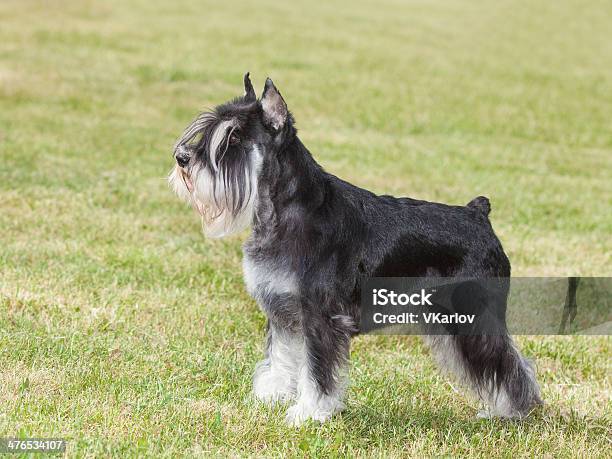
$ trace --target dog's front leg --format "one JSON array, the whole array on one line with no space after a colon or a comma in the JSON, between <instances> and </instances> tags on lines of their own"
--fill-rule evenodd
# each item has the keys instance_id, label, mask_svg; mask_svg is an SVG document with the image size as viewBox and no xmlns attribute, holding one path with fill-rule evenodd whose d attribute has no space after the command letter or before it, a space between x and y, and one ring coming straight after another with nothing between
<instances>
[{"instance_id":1,"label":"dog's front leg","mask_svg":"<svg viewBox=\"0 0 612 459\"><path fill-rule=\"evenodd\" d=\"M287 401L295 397L297 389L297 384L300 362L303 357L304 340L302 336L289 330L285 330L269 322L268 327L265 358L257 364L253 380L253 392L258 399L266 403L273 403L279 401Z\"/></svg>"},{"instance_id":2,"label":"dog's front leg","mask_svg":"<svg viewBox=\"0 0 612 459\"><path fill-rule=\"evenodd\" d=\"M322 316L306 317L303 328L304 332L303 357L297 380L297 402L289 408L286 419L289 424L297 426L309 419L324 422L344 408L343 400L348 381L348 363L350 338L354 325L351 319L346 316L335 316L328 318Z\"/></svg>"}]
</instances>

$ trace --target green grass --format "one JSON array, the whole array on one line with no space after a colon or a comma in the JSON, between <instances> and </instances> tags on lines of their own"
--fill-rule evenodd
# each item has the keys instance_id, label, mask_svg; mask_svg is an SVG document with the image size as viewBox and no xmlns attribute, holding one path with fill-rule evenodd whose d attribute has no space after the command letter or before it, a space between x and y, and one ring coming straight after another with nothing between
<instances>
[{"instance_id":1,"label":"green grass","mask_svg":"<svg viewBox=\"0 0 612 459\"><path fill-rule=\"evenodd\" d=\"M264 317L244 291L240 269L241 237L220 241L204 240L194 215L168 191L164 178L172 164L171 145L196 112L242 93L241 76L248 69L260 89L267 74L273 77L297 119L303 140L328 170L374 191L461 204L482 193L492 198L492 221L512 261L514 275L611 276L612 78L612 8L607 2L430 2L412 1L292 3L276 1L238 4L233 2L75 1L52 2L11 0L0 2L0 436L66 436L70 456L282 455L297 456L609 456L612 437L609 337L524 337L518 340L525 353L537 361L546 407L524 422L475 421L476 402L455 393L454 386L438 373L418 338L362 336L355 340L347 411L328 424L292 429L282 423L284 407L263 408L249 397L251 372L262 351Z\"/></svg>"}]
</instances>

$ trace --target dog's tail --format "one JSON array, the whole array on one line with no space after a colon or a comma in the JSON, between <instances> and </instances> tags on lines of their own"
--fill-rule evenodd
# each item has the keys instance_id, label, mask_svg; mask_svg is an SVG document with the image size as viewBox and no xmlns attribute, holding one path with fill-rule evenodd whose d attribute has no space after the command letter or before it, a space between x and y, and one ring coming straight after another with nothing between
<instances>
[{"instance_id":1,"label":"dog's tail","mask_svg":"<svg viewBox=\"0 0 612 459\"><path fill-rule=\"evenodd\" d=\"M481 212L486 216L488 216L491 209L490 202L488 198L483 196L478 196L469 202L466 206L475 209Z\"/></svg>"}]
</instances>

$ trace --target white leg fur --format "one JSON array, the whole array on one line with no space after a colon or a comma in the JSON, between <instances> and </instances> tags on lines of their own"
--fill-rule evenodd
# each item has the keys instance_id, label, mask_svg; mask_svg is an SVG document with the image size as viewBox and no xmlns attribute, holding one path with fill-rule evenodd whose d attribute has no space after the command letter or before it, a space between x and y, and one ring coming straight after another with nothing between
<instances>
[{"instance_id":1,"label":"white leg fur","mask_svg":"<svg viewBox=\"0 0 612 459\"><path fill-rule=\"evenodd\" d=\"M267 357L257 364L253 381L253 393L261 402L272 403L279 401L288 401L296 397L297 389L297 380L300 362L303 355L303 338L271 329L270 342Z\"/></svg>"},{"instance_id":2,"label":"white leg fur","mask_svg":"<svg viewBox=\"0 0 612 459\"><path fill-rule=\"evenodd\" d=\"M335 388L331 394L322 394L316 384L310 373L306 358L299 372L297 387L298 398L296 403L288 409L286 417L287 423L293 426L299 426L309 419L321 422L324 422L331 418L334 414L343 410L345 406L343 400L348 381L346 371L342 371Z\"/></svg>"},{"instance_id":3,"label":"white leg fur","mask_svg":"<svg viewBox=\"0 0 612 459\"><path fill-rule=\"evenodd\" d=\"M484 401L487 403L487 407L476 414L477 418L491 419L496 417L507 418L519 418L521 417L520 413L514 410L511 402L504 388L500 388L499 390L493 390L489 393L488 400Z\"/></svg>"},{"instance_id":4,"label":"white leg fur","mask_svg":"<svg viewBox=\"0 0 612 459\"><path fill-rule=\"evenodd\" d=\"M494 387L493 383L488 387L478 387L470 383L469 375L463 365L459 354L457 351L453 337L444 335L436 335L432 336L424 336L424 340L430 347L440 367L447 372L453 375L460 383L468 385L483 403L487 406L477 413L476 417L489 419L497 417L506 418L521 418L522 414L513 408L513 405L504 387ZM530 366L526 365L529 376L535 383L535 374L533 370Z\"/></svg>"},{"instance_id":5,"label":"white leg fur","mask_svg":"<svg viewBox=\"0 0 612 459\"><path fill-rule=\"evenodd\" d=\"M487 404L487 408L478 412L477 415L478 418L485 418L489 419L497 417L504 418L516 418L520 419L528 415L528 413L522 413L514 408L505 388L501 387L500 389L495 388L489 391L487 399L485 401ZM525 368L530 379L536 384L535 379L535 370L529 365L525 363Z\"/></svg>"}]
</instances>

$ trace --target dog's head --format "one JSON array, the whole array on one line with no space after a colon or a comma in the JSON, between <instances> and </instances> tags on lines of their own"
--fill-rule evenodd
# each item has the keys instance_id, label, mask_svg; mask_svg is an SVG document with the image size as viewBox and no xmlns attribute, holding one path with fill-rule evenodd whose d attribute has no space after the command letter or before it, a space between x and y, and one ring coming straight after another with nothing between
<instances>
[{"instance_id":1,"label":"dog's head","mask_svg":"<svg viewBox=\"0 0 612 459\"><path fill-rule=\"evenodd\" d=\"M281 95L268 77L262 95L258 101L248 73L244 77L245 94L208 112L201 113L185 130L175 145L174 154L176 164L169 177L169 182L177 195L192 205L201 214L204 233L211 237L222 237L244 229L252 220L257 191L257 180L265 156L276 152L294 132L293 120Z\"/></svg>"}]
</instances>

